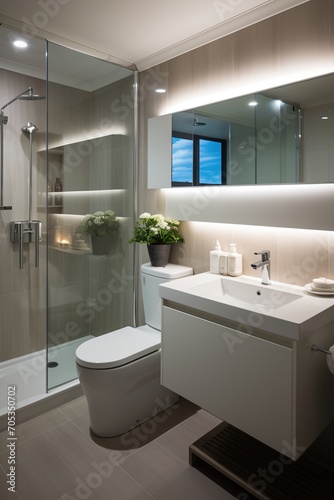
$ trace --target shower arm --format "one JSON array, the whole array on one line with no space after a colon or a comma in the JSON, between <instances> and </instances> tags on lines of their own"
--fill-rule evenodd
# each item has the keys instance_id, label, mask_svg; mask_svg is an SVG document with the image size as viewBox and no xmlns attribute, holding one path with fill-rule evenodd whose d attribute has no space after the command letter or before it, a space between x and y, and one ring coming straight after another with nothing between
<instances>
[{"instance_id":1,"label":"shower arm","mask_svg":"<svg viewBox=\"0 0 334 500\"><path fill-rule=\"evenodd\" d=\"M3 110L8 106L14 102L18 99L25 94L32 94L33 90L32 87L28 87L28 88L15 97L3 106L1 107L0 112L3 116Z\"/></svg>"}]
</instances>

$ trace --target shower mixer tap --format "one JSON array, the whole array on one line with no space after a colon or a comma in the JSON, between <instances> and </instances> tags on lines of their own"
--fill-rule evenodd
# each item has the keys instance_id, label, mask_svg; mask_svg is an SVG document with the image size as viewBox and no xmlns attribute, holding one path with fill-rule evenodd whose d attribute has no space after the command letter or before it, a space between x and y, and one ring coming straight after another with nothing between
<instances>
[{"instance_id":1,"label":"shower mixer tap","mask_svg":"<svg viewBox=\"0 0 334 500\"><path fill-rule=\"evenodd\" d=\"M42 225L41 221L37 220L31 220L29 221L14 221L10 223L10 234L11 242L15 244L19 244L19 269L23 269L23 243L35 243L35 267L39 267L39 242L43 239L41 238L42 232Z\"/></svg>"}]
</instances>

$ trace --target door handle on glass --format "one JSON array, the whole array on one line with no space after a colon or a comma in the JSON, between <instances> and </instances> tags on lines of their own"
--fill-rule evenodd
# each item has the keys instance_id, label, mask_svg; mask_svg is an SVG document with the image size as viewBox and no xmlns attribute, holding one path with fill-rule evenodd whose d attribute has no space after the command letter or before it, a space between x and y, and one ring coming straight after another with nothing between
<instances>
[{"instance_id":1,"label":"door handle on glass","mask_svg":"<svg viewBox=\"0 0 334 500\"><path fill-rule=\"evenodd\" d=\"M28 243L35 242L35 267L39 267L39 243L41 240L41 222L37 220L33 220L31 221L14 221L10 223L10 230L11 242L15 244L18 243L19 245L19 268L23 270L23 244Z\"/></svg>"}]
</instances>

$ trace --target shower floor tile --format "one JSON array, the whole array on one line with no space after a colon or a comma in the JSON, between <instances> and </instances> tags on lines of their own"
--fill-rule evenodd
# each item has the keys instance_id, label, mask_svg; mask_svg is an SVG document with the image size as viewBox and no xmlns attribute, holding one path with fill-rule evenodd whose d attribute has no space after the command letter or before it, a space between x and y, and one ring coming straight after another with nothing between
<instances>
[{"instance_id":1,"label":"shower floor tile","mask_svg":"<svg viewBox=\"0 0 334 500\"><path fill-rule=\"evenodd\" d=\"M50 348L48 354L48 361L57 362L56 368L48 368L47 378L46 375L46 365L47 363L45 350L36 352L7 361L1 362L0 377L0 415L5 415L7 412L7 388L10 386L15 386L16 408L18 409L35 402L45 397L47 389L53 389L76 379L77 375L75 359L75 352L77 347L83 342L93 337L87 336L80 339L72 341Z\"/></svg>"},{"instance_id":2,"label":"shower floor tile","mask_svg":"<svg viewBox=\"0 0 334 500\"><path fill-rule=\"evenodd\" d=\"M78 378L76 367L75 356L75 352L78 346L89 339L94 337L89 335L80 339L71 341L48 349L48 363L57 363L57 366L53 367L48 367L48 389L51 389Z\"/></svg>"}]
</instances>

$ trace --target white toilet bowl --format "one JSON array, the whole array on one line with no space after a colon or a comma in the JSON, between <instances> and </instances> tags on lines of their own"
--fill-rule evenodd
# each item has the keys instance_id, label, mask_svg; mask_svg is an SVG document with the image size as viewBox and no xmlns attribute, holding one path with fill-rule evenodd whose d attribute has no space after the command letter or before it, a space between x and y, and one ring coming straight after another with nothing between
<instances>
[{"instance_id":1,"label":"white toilet bowl","mask_svg":"<svg viewBox=\"0 0 334 500\"><path fill-rule=\"evenodd\" d=\"M79 379L88 402L91 429L97 436L110 437L124 433L172 405L178 400L179 396L164 387L160 383L161 335L161 300L159 296L159 284L184 276L192 274L193 270L188 267L169 264L164 268L155 268L148 264L144 264L141 269L143 298L146 321L151 323L136 328L126 327L86 341L76 350L76 360Z\"/></svg>"}]
</instances>

